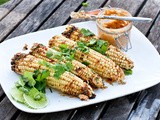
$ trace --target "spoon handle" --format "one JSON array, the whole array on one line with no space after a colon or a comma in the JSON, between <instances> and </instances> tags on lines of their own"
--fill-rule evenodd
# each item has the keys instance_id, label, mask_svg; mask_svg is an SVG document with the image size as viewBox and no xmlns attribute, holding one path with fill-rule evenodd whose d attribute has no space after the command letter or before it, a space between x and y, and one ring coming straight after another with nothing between
<instances>
[{"instance_id":1,"label":"spoon handle","mask_svg":"<svg viewBox=\"0 0 160 120\"><path fill-rule=\"evenodd\" d=\"M115 16L111 16L99 15L101 16L95 15L91 15L91 17L98 19L113 19L122 20L131 21L144 22L151 22L152 20L152 18L136 17L127 17Z\"/></svg>"}]
</instances>

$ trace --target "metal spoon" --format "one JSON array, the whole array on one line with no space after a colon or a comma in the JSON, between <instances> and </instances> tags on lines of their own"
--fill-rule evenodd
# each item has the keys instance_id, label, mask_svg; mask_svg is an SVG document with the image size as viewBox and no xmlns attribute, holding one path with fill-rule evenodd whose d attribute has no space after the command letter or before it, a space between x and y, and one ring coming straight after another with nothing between
<instances>
[{"instance_id":1,"label":"metal spoon","mask_svg":"<svg viewBox=\"0 0 160 120\"><path fill-rule=\"evenodd\" d=\"M120 16L113 16L99 15L91 15L89 16L93 19L113 19L122 20L131 21L144 22L151 22L152 20L152 18L136 17L126 17L122 16L124 17Z\"/></svg>"}]
</instances>

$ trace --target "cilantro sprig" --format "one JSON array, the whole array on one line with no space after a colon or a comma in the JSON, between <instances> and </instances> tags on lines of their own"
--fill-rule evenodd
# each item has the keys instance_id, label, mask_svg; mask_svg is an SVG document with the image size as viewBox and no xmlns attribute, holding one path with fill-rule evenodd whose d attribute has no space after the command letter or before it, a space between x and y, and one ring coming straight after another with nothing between
<instances>
[{"instance_id":1,"label":"cilantro sprig","mask_svg":"<svg viewBox=\"0 0 160 120\"><path fill-rule=\"evenodd\" d=\"M81 63L87 66L91 63L88 63L90 62L84 61Z\"/></svg>"},{"instance_id":2,"label":"cilantro sprig","mask_svg":"<svg viewBox=\"0 0 160 120\"><path fill-rule=\"evenodd\" d=\"M89 49L84 42L80 41L78 41L77 44L76 50L77 49L84 53L89 53Z\"/></svg>"},{"instance_id":3,"label":"cilantro sprig","mask_svg":"<svg viewBox=\"0 0 160 120\"><path fill-rule=\"evenodd\" d=\"M82 2L82 6L87 7L89 6L89 3L86 2Z\"/></svg>"},{"instance_id":4,"label":"cilantro sprig","mask_svg":"<svg viewBox=\"0 0 160 120\"><path fill-rule=\"evenodd\" d=\"M81 31L81 32L85 37L88 36L94 36L95 34L90 31L90 30L82 28Z\"/></svg>"},{"instance_id":5,"label":"cilantro sprig","mask_svg":"<svg viewBox=\"0 0 160 120\"><path fill-rule=\"evenodd\" d=\"M47 70L39 71L40 70L36 70L33 72L27 72L29 71L23 72L25 73L21 76L20 77L20 78L16 84L16 87L20 89L22 91L27 94L30 90L30 89L34 87L34 88L43 93L45 93L46 83L46 79L49 75L51 73Z\"/></svg>"},{"instance_id":6,"label":"cilantro sprig","mask_svg":"<svg viewBox=\"0 0 160 120\"><path fill-rule=\"evenodd\" d=\"M71 49L70 50L66 44L61 44L60 46L60 50L62 54L66 59L67 60L71 61L72 60L74 59L75 54L75 50Z\"/></svg>"},{"instance_id":7,"label":"cilantro sprig","mask_svg":"<svg viewBox=\"0 0 160 120\"><path fill-rule=\"evenodd\" d=\"M43 61L39 61L39 64L45 65L47 67L53 70L54 72L53 78L54 77L57 79L59 79L64 72L67 71L71 71L73 67L72 68L72 63L70 61L64 64L59 63L53 64L49 64L51 63L41 60Z\"/></svg>"},{"instance_id":8,"label":"cilantro sprig","mask_svg":"<svg viewBox=\"0 0 160 120\"><path fill-rule=\"evenodd\" d=\"M132 75L133 71L131 69L127 70L128 69L123 69L125 75Z\"/></svg>"},{"instance_id":9,"label":"cilantro sprig","mask_svg":"<svg viewBox=\"0 0 160 120\"><path fill-rule=\"evenodd\" d=\"M106 50L107 52L108 46L108 42L101 40L93 39L92 38L88 44L87 42L87 46L102 54L105 54Z\"/></svg>"}]
</instances>

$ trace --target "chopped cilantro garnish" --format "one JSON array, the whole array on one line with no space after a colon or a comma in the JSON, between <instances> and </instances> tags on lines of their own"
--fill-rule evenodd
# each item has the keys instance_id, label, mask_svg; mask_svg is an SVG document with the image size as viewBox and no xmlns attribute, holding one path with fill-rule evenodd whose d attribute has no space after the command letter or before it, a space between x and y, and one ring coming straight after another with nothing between
<instances>
[{"instance_id":1,"label":"chopped cilantro garnish","mask_svg":"<svg viewBox=\"0 0 160 120\"><path fill-rule=\"evenodd\" d=\"M34 77L36 81L35 88L40 91L44 93L45 93L46 83L46 79L50 74L51 73L47 70L45 70L39 71L41 70L38 70L34 71Z\"/></svg>"},{"instance_id":2,"label":"chopped cilantro garnish","mask_svg":"<svg viewBox=\"0 0 160 120\"><path fill-rule=\"evenodd\" d=\"M63 58L62 53L58 52L52 56L54 57L52 58L58 59L56 60L62 61Z\"/></svg>"},{"instance_id":3,"label":"chopped cilantro garnish","mask_svg":"<svg viewBox=\"0 0 160 120\"><path fill-rule=\"evenodd\" d=\"M68 48L67 44L61 44L60 47L61 50L67 49Z\"/></svg>"},{"instance_id":4,"label":"chopped cilantro garnish","mask_svg":"<svg viewBox=\"0 0 160 120\"><path fill-rule=\"evenodd\" d=\"M72 68L72 63L70 62L65 63L67 64L63 64L57 63L53 65L48 62L44 61L42 61L38 63L42 64L51 69L54 70L54 77L57 79L59 79L62 74L66 71L70 71Z\"/></svg>"},{"instance_id":5,"label":"chopped cilantro garnish","mask_svg":"<svg viewBox=\"0 0 160 120\"><path fill-rule=\"evenodd\" d=\"M86 37L87 36L91 36L96 35L90 31L90 30L82 28L81 31L82 34Z\"/></svg>"},{"instance_id":6,"label":"chopped cilantro garnish","mask_svg":"<svg viewBox=\"0 0 160 120\"><path fill-rule=\"evenodd\" d=\"M128 70L124 69L125 76L126 75L132 75L132 70L130 69Z\"/></svg>"},{"instance_id":7,"label":"chopped cilantro garnish","mask_svg":"<svg viewBox=\"0 0 160 120\"><path fill-rule=\"evenodd\" d=\"M90 5L86 2L82 2L82 6L87 7Z\"/></svg>"},{"instance_id":8,"label":"chopped cilantro garnish","mask_svg":"<svg viewBox=\"0 0 160 120\"><path fill-rule=\"evenodd\" d=\"M89 53L89 49L84 42L78 41L77 44L77 49L84 53Z\"/></svg>"},{"instance_id":9,"label":"chopped cilantro garnish","mask_svg":"<svg viewBox=\"0 0 160 120\"><path fill-rule=\"evenodd\" d=\"M71 71L73 67L72 62L67 62L66 65L66 67L65 67L67 71Z\"/></svg>"},{"instance_id":10,"label":"chopped cilantro garnish","mask_svg":"<svg viewBox=\"0 0 160 120\"><path fill-rule=\"evenodd\" d=\"M90 62L84 61L81 63L87 66L91 63L88 63Z\"/></svg>"},{"instance_id":11,"label":"chopped cilantro garnish","mask_svg":"<svg viewBox=\"0 0 160 120\"><path fill-rule=\"evenodd\" d=\"M46 52L46 56L50 58L53 54L51 50L49 50Z\"/></svg>"},{"instance_id":12,"label":"chopped cilantro garnish","mask_svg":"<svg viewBox=\"0 0 160 120\"><path fill-rule=\"evenodd\" d=\"M88 42L87 46L90 47L96 51L102 54L105 54L106 50L107 52L108 46L108 42L101 40L91 39L89 43Z\"/></svg>"},{"instance_id":13,"label":"chopped cilantro garnish","mask_svg":"<svg viewBox=\"0 0 160 120\"><path fill-rule=\"evenodd\" d=\"M60 48L62 54L66 59L67 60L73 60L74 59L75 51L76 50L71 49L70 50L66 44L62 44L61 43Z\"/></svg>"},{"instance_id":14,"label":"chopped cilantro garnish","mask_svg":"<svg viewBox=\"0 0 160 120\"><path fill-rule=\"evenodd\" d=\"M95 45L97 42L97 40L95 39L91 39L87 45L87 46L91 47Z\"/></svg>"},{"instance_id":15,"label":"chopped cilantro garnish","mask_svg":"<svg viewBox=\"0 0 160 120\"><path fill-rule=\"evenodd\" d=\"M26 71L26 73L25 71L23 76L28 79L28 84L31 88L32 87L36 84L36 82L33 77L33 75L34 73Z\"/></svg>"},{"instance_id":16,"label":"chopped cilantro garnish","mask_svg":"<svg viewBox=\"0 0 160 120\"><path fill-rule=\"evenodd\" d=\"M59 63L53 65L55 66L53 67L55 71L54 76L56 79L59 79L60 77L66 70L63 64L57 64Z\"/></svg>"}]
</instances>

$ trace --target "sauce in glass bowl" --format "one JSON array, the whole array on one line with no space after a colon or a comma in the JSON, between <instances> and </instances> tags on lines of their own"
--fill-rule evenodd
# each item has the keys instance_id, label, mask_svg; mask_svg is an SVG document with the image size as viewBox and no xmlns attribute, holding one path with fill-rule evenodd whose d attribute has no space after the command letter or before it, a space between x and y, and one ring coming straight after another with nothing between
<instances>
[{"instance_id":1,"label":"sauce in glass bowl","mask_svg":"<svg viewBox=\"0 0 160 120\"><path fill-rule=\"evenodd\" d=\"M128 21L121 20L109 19L97 19L96 21L98 32L98 34L99 38L100 38L107 41L111 44L118 47L123 50L126 51L129 49L129 45L128 47L129 43L131 47L130 40L130 31L132 27L132 22ZM127 11L120 8L105 8L97 15L119 16L131 16L131 14Z\"/></svg>"}]
</instances>

